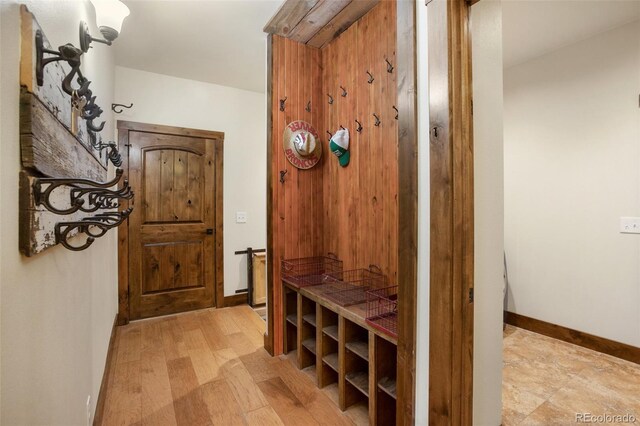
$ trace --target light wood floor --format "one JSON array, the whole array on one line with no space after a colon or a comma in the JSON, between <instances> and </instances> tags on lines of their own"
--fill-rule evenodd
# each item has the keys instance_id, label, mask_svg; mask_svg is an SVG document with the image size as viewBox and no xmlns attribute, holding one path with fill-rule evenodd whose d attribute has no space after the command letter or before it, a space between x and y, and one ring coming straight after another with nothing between
<instances>
[{"instance_id":1,"label":"light wood floor","mask_svg":"<svg viewBox=\"0 0 640 426\"><path fill-rule=\"evenodd\" d=\"M353 409L343 414L332 400L337 398L337 387L333 385L321 390L317 388L310 374L300 371L286 356L273 358L262 348L265 324L257 314L246 305L232 308L204 310L155 319L136 322L117 329L110 379L106 394L103 425L284 425L347 425L367 423L366 413Z\"/></svg>"},{"instance_id":2,"label":"light wood floor","mask_svg":"<svg viewBox=\"0 0 640 426\"><path fill-rule=\"evenodd\" d=\"M540 425L547 426L576 424L576 414L589 413L595 416L604 415L633 415L640 424L640 365L629 362L587 349L521 329L508 326L504 334L503 401L503 425ZM623 424L624 420L620 421L608 421L603 423Z\"/></svg>"}]
</instances>

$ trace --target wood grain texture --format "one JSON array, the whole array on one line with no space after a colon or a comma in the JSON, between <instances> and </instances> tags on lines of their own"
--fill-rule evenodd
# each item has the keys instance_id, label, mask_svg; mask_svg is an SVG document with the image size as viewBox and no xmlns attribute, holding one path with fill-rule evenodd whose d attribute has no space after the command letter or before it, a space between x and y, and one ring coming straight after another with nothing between
<instances>
[{"instance_id":1,"label":"wood grain texture","mask_svg":"<svg viewBox=\"0 0 640 426\"><path fill-rule=\"evenodd\" d=\"M274 118L273 116L275 99L274 94L274 73L273 67L274 49L273 35L268 35L267 40L267 82L266 86L267 114L267 125L266 134L267 148L267 165L266 188L267 197L266 214L267 239L266 246L266 267L267 271L266 280L266 296L268 309L267 326L264 337L264 348L272 355L274 355L274 340L275 336L273 315L274 293L274 279L275 275L274 270L274 243L275 239L274 232L274 185L275 183L273 179L275 168L273 158L274 149L273 145L274 135Z\"/></svg>"},{"instance_id":2,"label":"wood grain texture","mask_svg":"<svg viewBox=\"0 0 640 426\"><path fill-rule=\"evenodd\" d=\"M118 121L119 145L128 154L123 156L126 178L141 185L137 212L119 236L119 324L126 324L132 315L129 294L146 304L144 316L157 315L175 308L175 295L179 294L184 310L224 303L224 285L222 260L223 232L222 215L223 133L130 122ZM146 266L146 276L131 270L132 266ZM140 234L132 242L131 225L137 226ZM136 318L143 314L138 306L133 314ZM212 237L205 234L206 229L212 229ZM135 283L136 289L131 292L130 283ZM158 238L153 237L154 231L159 231ZM206 184L210 185L211 190L205 191Z\"/></svg>"},{"instance_id":3,"label":"wood grain texture","mask_svg":"<svg viewBox=\"0 0 640 426\"><path fill-rule=\"evenodd\" d=\"M288 37L294 41L305 44L353 0L319 0L316 4L290 33Z\"/></svg>"},{"instance_id":4,"label":"wood grain texture","mask_svg":"<svg viewBox=\"0 0 640 426\"><path fill-rule=\"evenodd\" d=\"M418 147L416 33L416 2L397 1L397 26L398 32L397 59L398 123L399 147L398 162L399 180L398 197L398 245L397 250L398 272L398 308L399 316L398 321L397 376L398 398L396 423L400 425L407 425L415 423L415 405L422 402L415 401L415 391L417 294L418 198Z\"/></svg>"},{"instance_id":5,"label":"wood grain texture","mask_svg":"<svg viewBox=\"0 0 640 426\"><path fill-rule=\"evenodd\" d=\"M437 95L430 93L430 123L431 223L430 365L430 421L440 424L472 424L473 334L473 302L468 298L473 286L473 150L471 104L471 63L468 24L469 3L435 0L428 4L429 58L429 87L438 88Z\"/></svg>"},{"instance_id":6,"label":"wood grain texture","mask_svg":"<svg viewBox=\"0 0 640 426\"><path fill-rule=\"evenodd\" d=\"M321 54L319 50L307 47L278 36L272 36L272 82L271 119L270 150L271 154L269 179L271 206L268 226L271 230L271 248L269 253L268 280L268 293L272 297L273 304L269 304L269 311L273 310L274 314L269 316L269 333L274 339L274 353L278 354L282 352L282 288L280 270L280 263L282 259L317 255L322 252L323 212L322 188L323 168L319 165L309 170L300 170L290 165L284 156L283 145L283 134L286 124L294 120L303 119L309 122L320 134L323 120L322 93L322 85L309 76L321 76ZM286 98L285 111L279 111L279 100ZM280 171L287 171L284 184L280 182ZM320 164L327 160L326 146L323 146L324 152ZM311 113L304 109L309 102L311 106ZM318 142L324 144L324 139Z\"/></svg>"},{"instance_id":7,"label":"wood grain texture","mask_svg":"<svg viewBox=\"0 0 640 426\"><path fill-rule=\"evenodd\" d=\"M324 92L332 94L335 102L331 105L325 102L325 128L334 134L342 125L350 131L350 164L342 168L334 155L329 154L324 165L323 193L325 206L324 227L324 251L336 253L344 262L347 269L366 268L371 264L378 265L393 284L397 281L398 257L398 132L393 108L396 104L397 91L394 73L388 73L385 58L395 64L395 13L396 1L385 1L380 3L322 50ZM374 82L369 85L367 71L374 75ZM356 120L362 123L363 130L358 134ZM380 126L375 126L374 113L380 118ZM343 98L341 86L347 90L347 96Z\"/></svg>"},{"instance_id":8,"label":"wood grain texture","mask_svg":"<svg viewBox=\"0 0 640 426\"><path fill-rule=\"evenodd\" d=\"M305 0L301 1L285 1L280 8L263 29L264 32L281 36L286 37L294 30L303 19L314 7L318 2L318 0Z\"/></svg>"},{"instance_id":9,"label":"wood grain texture","mask_svg":"<svg viewBox=\"0 0 640 426\"><path fill-rule=\"evenodd\" d=\"M638 364L640 364L640 348L601 337L555 324L507 311L505 314L505 323L550 337L606 354Z\"/></svg>"},{"instance_id":10,"label":"wood grain texture","mask_svg":"<svg viewBox=\"0 0 640 426\"><path fill-rule=\"evenodd\" d=\"M332 41L343 32L348 29L351 25L363 16L378 4L379 0L355 0L350 3L339 12L319 31L307 42L310 46L319 48L323 47Z\"/></svg>"}]
</instances>

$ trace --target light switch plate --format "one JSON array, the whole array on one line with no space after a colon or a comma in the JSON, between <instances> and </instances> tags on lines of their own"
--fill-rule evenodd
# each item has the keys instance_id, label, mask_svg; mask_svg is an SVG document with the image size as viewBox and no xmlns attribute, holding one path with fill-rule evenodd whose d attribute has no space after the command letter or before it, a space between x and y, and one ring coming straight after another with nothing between
<instances>
[{"instance_id":1,"label":"light switch plate","mask_svg":"<svg viewBox=\"0 0 640 426\"><path fill-rule=\"evenodd\" d=\"M247 221L247 213L245 212L236 212L236 223L246 223Z\"/></svg>"},{"instance_id":2,"label":"light switch plate","mask_svg":"<svg viewBox=\"0 0 640 426\"><path fill-rule=\"evenodd\" d=\"M620 233L640 234L640 217L620 217Z\"/></svg>"}]
</instances>

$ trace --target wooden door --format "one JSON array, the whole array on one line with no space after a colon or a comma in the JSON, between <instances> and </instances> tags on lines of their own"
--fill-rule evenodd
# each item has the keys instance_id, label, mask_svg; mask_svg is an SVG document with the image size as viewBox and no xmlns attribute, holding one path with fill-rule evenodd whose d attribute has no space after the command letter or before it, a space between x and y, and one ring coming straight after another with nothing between
<instances>
[{"instance_id":1,"label":"wooden door","mask_svg":"<svg viewBox=\"0 0 640 426\"><path fill-rule=\"evenodd\" d=\"M129 159L128 163L130 184L136 192L133 204L134 209L129 219L128 234L129 318L138 319L215 306L216 284L222 278L215 275L223 269L216 266L216 249L221 249L222 244L216 244L216 240L222 238L221 215L216 219L216 212L221 212L221 206L216 206L217 194L221 194L221 179L216 179L216 167L221 166L221 149L216 149L216 144L221 144L222 139L144 131L128 130Z\"/></svg>"}]
</instances>

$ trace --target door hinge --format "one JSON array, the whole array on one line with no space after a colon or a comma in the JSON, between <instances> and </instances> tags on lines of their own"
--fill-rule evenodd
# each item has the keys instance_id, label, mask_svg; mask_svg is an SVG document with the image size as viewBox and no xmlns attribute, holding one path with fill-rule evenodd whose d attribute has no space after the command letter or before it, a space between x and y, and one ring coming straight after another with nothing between
<instances>
[{"instance_id":1,"label":"door hinge","mask_svg":"<svg viewBox=\"0 0 640 426\"><path fill-rule=\"evenodd\" d=\"M473 303L474 301L474 288L470 288L469 291L469 303Z\"/></svg>"}]
</instances>

